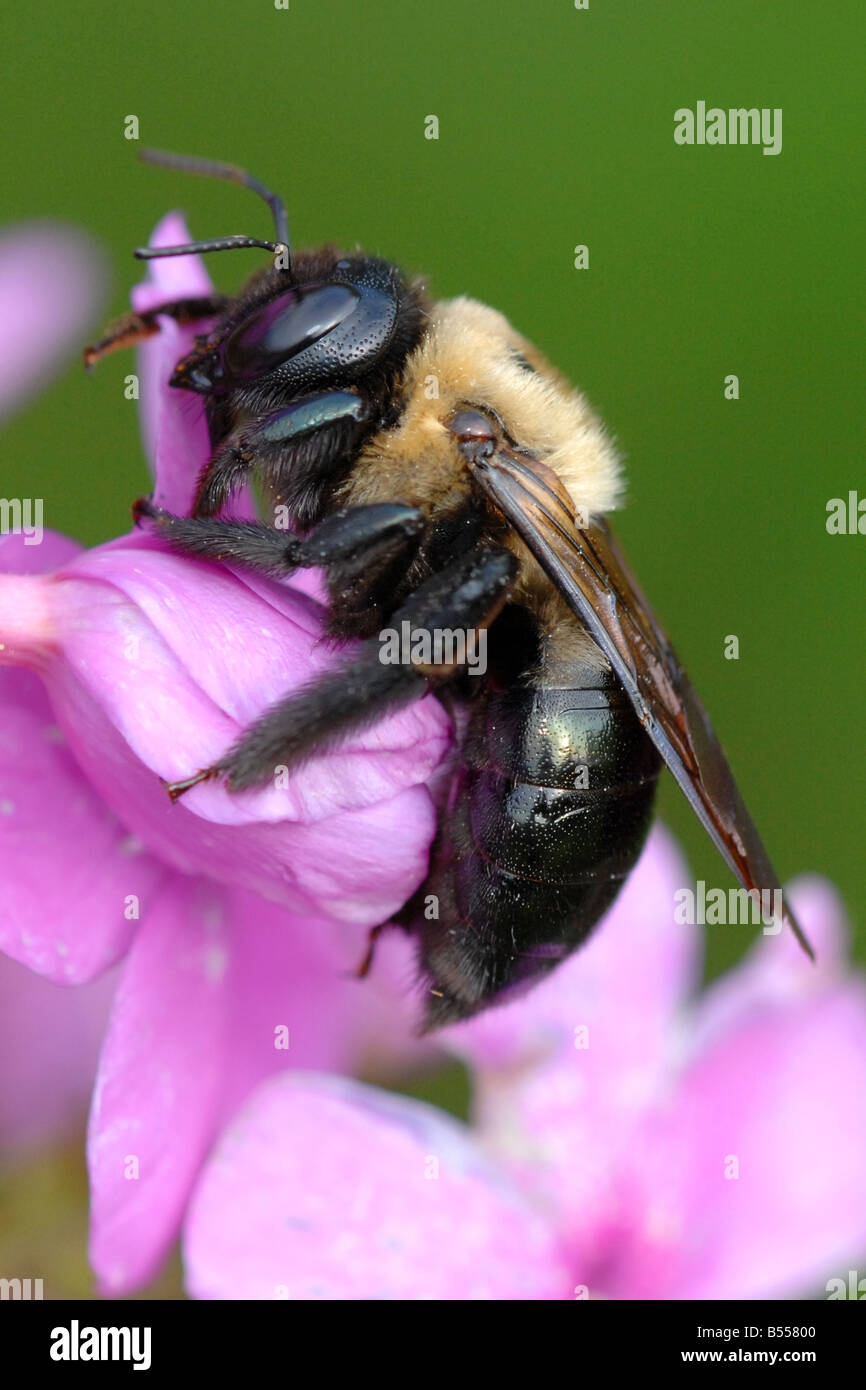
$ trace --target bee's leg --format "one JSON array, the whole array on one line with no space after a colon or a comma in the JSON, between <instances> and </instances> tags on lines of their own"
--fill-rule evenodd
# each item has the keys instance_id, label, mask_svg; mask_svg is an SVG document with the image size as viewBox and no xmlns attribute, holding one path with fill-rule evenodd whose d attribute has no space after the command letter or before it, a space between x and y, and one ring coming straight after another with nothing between
<instances>
[{"instance_id":1,"label":"bee's leg","mask_svg":"<svg viewBox=\"0 0 866 1390\"><path fill-rule=\"evenodd\" d=\"M265 784L279 772L293 768L460 673L466 661L467 639L461 657L458 643L451 641L447 653L435 643L462 631L464 638L489 625L499 613L516 579L519 561L510 551L482 547L464 555L419 587L393 616L389 630L364 642L352 662L297 690L265 712L215 765L167 788L173 800L201 780L224 777L231 792Z\"/></svg>"},{"instance_id":2,"label":"bee's leg","mask_svg":"<svg viewBox=\"0 0 866 1390\"><path fill-rule=\"evenodd\" d=\"M350 978L361 980L366 979L372 969L378 940L381 935L391 923L383 923L370 928L367 934L367 945L364 955L356 968L348 973Z\"/></svg>"},{"instance_id":3,"label":"bee's leg","mask_svg":"<svg viewBox=\"0 0 866 1390\"><path fill-rule=\"evenodd\" d=\"M232 494L249 479L255 457L245 449L242 434L230 433L219 445L200 474L192 509L194 517L208 519L214 518Z\"/></svg>"},{"instance_id":4,"label":"bee's leg","mask_svg":"<svg viewBox=\"0 0 866 1390\"><path fill-rule=\"evenodd\" d=\"M174 300L142 313L131 312L123 316L110 325L101 339L85 348L83 353L85 367L89 368L106 355L118 350L129 347L160 332L158 318L165 315L182 324L195 322L218 315L224 309L227 302L226 297L215 293L211 295Z\"/></svg>"},{"instance_id":5,"label":"bee's leg","mask_svg":"<svg viewBox=\"0 0 866 1390\"><path fill-rule=\"evenodd\" d=\"M281 410L240 428L223 442L201 474L193 510L195 516L215 516L233 490L245 480L253 466L260 470L274 491L276 502L285 506L300 526L307 526L318 519L318 506L338 464L346 458L351 445L357 440L368 408L361 397L351 392L334 391L304 398Z\"/></svg>"},{"instance_id":6,"label":"bee's leg","mask_svg":"<svg viewBox=\"0 0 866 1390\"><path fill-rule=\"evenodd\" d=\"M380 561L406 560L417 544L426 523L421 512L414 508L385 502L335 511L303 537L261 523L219 519L179 517L157 507L147 499L140 499L133 508L136 521L145 518L155 523L155 529L180 553L234 564L283 576L299 568L340 566L341 571L355 571L362 574L377 567Z\"/></svg>"}]
</instances>

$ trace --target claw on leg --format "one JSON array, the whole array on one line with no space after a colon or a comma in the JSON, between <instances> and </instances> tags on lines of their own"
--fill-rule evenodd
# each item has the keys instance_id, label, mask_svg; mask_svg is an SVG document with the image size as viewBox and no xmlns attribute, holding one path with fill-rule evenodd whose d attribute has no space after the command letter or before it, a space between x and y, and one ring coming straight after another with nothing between
<instances>
[{"instance_id":1,"label":"claw on leg","mask_svg":"<svg viewBox=\"0 0 866 1390\"><path fill-rule=\"evenodd\" d=\"M196 785L212 779L218 775L217 769L210 768L200 770L188 778L171 783L163 781L164 786L173 805L190 789Z\"/></svg>"},{"instance_id":2,"label":"claw on leg","mask_svg":"<svg viewBox=\"0 0 866 1390\"><path fill-rule=\"evenodd\" d=\"M227 301L224 295L216 294L197 296L166 302L142 313L127 313L110 325L102 339L84 348L83 353L85 367L90 370L95 363L110 353L135 345L160 332L160 316L172 317L178 324L190 324L216 316L224 310Z\"/></svg>"},{"instance_id":3,"label":"claw on leg","mask_svg":"<svg viewBox=\"0 0 866 1390\"><path fill-rule=\"evenodd\" d=\"M369 929L367 948L363 957L356 969L347 973L347 977L360 980L366 978L370 973L374 960L376 945L379 937L389 924L384 923Z\"/></svg>"},{"instance_id":4,"label":"claw on leg","mask_svg":"<svg viewBox=\"0 0 866 1390\"><path fill-rule=\"evenodd\" d=\"M161 514L161 509L155 506L151 497L141 496L132 505L132 514L134 523L138 525L142 519L158 519Z\"/></svg>"}]
</instances>

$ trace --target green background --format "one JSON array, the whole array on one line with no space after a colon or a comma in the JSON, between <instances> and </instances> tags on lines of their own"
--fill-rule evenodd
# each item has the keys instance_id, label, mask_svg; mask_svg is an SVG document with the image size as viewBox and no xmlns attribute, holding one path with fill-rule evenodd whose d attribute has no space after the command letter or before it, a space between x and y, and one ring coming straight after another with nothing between
<instances>
[{"instance_id":1,"label":"green background","mask_svg":"<svg viewBox=\"0 0 866 1390\"><path fill-rule=\"evenodd\" d=\"M121 313L138 270L130 255L168 206L184 207L195 235L270 234L267 211L244 190L138 165L123 118L138 115L142 143L241 163L285 194L295 244L358 243L426 274L436 296L467 292L500 308L590 395L626 456L629 501L617 527L634 567L703 696L782 878L814 869L839 885L862 941L864 914L864 537L826 534L826 502L866 485L862 461L862 271L865 13L862 4L591 0L585 12L568 0L439 0L435 3L292 0L286 12L258 3L135 3L22 7L7 15L7 72L1 93L6 170L4 220L52 215L86 227L106 245L114 272L110 314ZM88 378L76 364L11 423L2 446L2 495L44 496L46 523L94 544L128 528L128 505L147 483L134 409L121 390L131 359L117 355ZM677 147L673 111L703 99L710 105L784 108L783 153L765 158L758 147ZM732 881L668 778L660 810L684 845L696 877L727 887ZM211 258L215 280L229 290L260 262L256 252ZM708 942L712 972L743 950L744 933L719 930ZM590 270L573 269L574 244L589 244ZM725 374L740 376L740 401L723 399ZM740 660L723 659L725 635L739 636ZM428 114L440 118L439 141L423 138Z\"/></svg>"}]
</instances>

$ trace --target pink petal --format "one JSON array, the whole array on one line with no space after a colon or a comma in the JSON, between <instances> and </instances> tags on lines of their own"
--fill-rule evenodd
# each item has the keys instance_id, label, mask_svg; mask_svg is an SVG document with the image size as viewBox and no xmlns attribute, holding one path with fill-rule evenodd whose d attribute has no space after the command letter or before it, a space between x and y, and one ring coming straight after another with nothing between
<instances>
[{"instance_id":1,"label":"pink petal","mask_svg":"<svg viewBox=\"0 0 866 1390\"><path fill-rule=\"evenodd\" d=\"M88 1157L91 1179L91 1262L105 1292L122 1293L145 1281L155 1272L173 1240L193 1178L211 1141L221 1098L222 1078L227 1056L225 979L228 941L220 890L201 881L174 878L164 887L136 939L121 980L100 1063L89 1128Z\"/></svg>"},{"instance_id":2,"label":"pink petal","mask_svg":"<svg viewBox=\"0 0 866 1390\"><path fill-rule=\"evenodd\" d=\"M90 1151L93 1217L92 1260L105 1288L116 1293L134 1288L153 1274L176 1235L188 1193L215 1132L262 1079L289 1069L348 1070L370 1055L389 1056L392 1073L422 1055L410 1036L410 1000L378 962L374 977L364 982L346 977L359 958L350 938L329 921L299 920L253 895L177 877L156 905L129 954L102 1058L91 1121ZM131 1157L138 1159L138 1178L127 1178Z\"/></svg>"},{"instance_id":3,"label":"pink petal","mask_svg":"<svg viewBox=\"0 0 866 1390\"><path fill-rule=\"evenodd\" d=\"M0 877L5 884L0 907L0 948L32 969L62 983L79 983L101 973L124 953L138 922L131 914L133 903L148 901L164 872L91 787L65 740L44 689L33 673L13 668L0 668ZM26 547L20 537L8 536L0 543L0 570L30 573L72 557L78 548L65 538L47 532L40 547Z\"/></svg>"},{"instance_id":4,"label":"pink petal","mask_svg":"<svg viewBox=\"0 0 866 1390\"><path fill-rule=\"evenodd\" d=\"M100 796L120 810L136 837L161 859L186 873L206 875L265 895L302 914L314 916L330 915L364 927L386 920L406 900L424 878L436 817L427 791L420 787L410 788L377 805L339 813L311 823L285 821L219 825L206 820L179 804L172 807L159 780L129 751L129 746L78 685L62 672L52 683L52 698L74 752Z\"/></svg>"},{"instance_id":5,"label":"pink petal","mask_svg":"<svg viewBox=\"0 0 866 1390\"><path fill-rule=\"evenodd\" d=\"M804 999L811 994L822 993L843 979L847 966L848 929L841 900L831 884L816 875L798 879L788 886L787 892L799 922L809 924L809 937L816 954L815 963L810 961L790 931L784 930L776 935L759 935L744 958L712 983L702 996L690 1029L690 1048L694 1053L751 1019L763 1017L769 1004L779 1005Z\"/></svg>"},{"instance_id":6,"label":"pink petal","mask_svg":"<svg viewBox=\"0 0 866 1390\"><path fill-rule=\"evenodd\" d=\"M35 970L61 983L76 984L97 976L124 953L137 926L136 903L147 902L165 872L92 789L63 738L46 695L36 677L26 672L1 670L0 679L0 872L4 885L0 922L0 949Z\"/></svg>"},{"instance_id":7,"label":"pink petal","mask_svg":"<svg viewBox=\"0 0 866 1390\"><path fill-rule=\"evenodd\" d=\"M96 1071L97 1055L116 981L113 973L78 989L65 989L44 979L6 957L0 957L0 1053L4 1060L0 1075L0 1154L13 1161L34 1147L57 1141L84 1118Z\"/></svg>"},{"instance_id":8,"label":"pink petal","mask_svg":"<svg viewBox=\"0 0 866 1390\"><path fill-rule=\"evenodd\" d=\"M188 1286L194 1297L242 1299L556 1299L570 1296L566 1273L548 1227L495 1171L458 1126L427 1106L342 1080L287 1075L262 1085L236 1123L223 1137L196 1190L186 1225L185 1250Z\"/></svg>"},{"instance_id":9,"label":"pink petal","mask_svg":"<svg viewBox=\"0 0 866 1390\"><path fill-rule=\"evenodd\" d=\"M435 1044L414 1037L417 1001L408 982L412 979L411 949L404 933L393 931L377 944L374 970L363 980L355 976L364 949L356 934L333 921L298 918L236 889L229 896L235 942L228 992L231 1051L224 1078L222 1116L229 1119L258 1082L283 1069L350 1073L375 1068L379 1074L399 1079L434 1056Z\"/></svg>"},{"instance_id":10,"label":"pink petal","mask_svg":"<svg viewBox=\"0 0 866 1390\"><path fill-rule=\"evenodd\" d=\"M635 1135L625 1188L631 1183L621 1240L609 1246L605 1290L611 1297L704 1299L803 1297L820 1288L830 1276L844 1276L866 1247L866 987L859 981L807 999L800 1007L767 1005L763 1020L754 1015L695 1062L665 1110Z\"/></svg>"},{"instance_id":11,"label":"pink petal","mask_svg":"<svg viewBox=\"0 0 866 1390\"><path fill-rule=\"evenodd\" d=\"M858 1176L866 1164L866 991L862 978L843 975L845 929L839 902L829 885L816 878L799 881L791 890L792 904L818 952L818 966L812 967L789 934L760 939L747 957L700 996L685 1022L679 1067L634 1131L614 1184L618 1203L609 1205L594 1247L575 1245L577 1277L597 1284L606 1295L625 1298L771 1297L806 1294L866 1245L866 1203Z\"/></svg>"},{"instance_id":12,"label":"pink petal","mask_svg":"<svg viewBox=\"0 0 866 1390\"><path fill-rule=\"evenodd\" d=\"M139 313L148 312L171 300L202 297L212 294L214 287L199 255L158 258L146 262L146 276L131 292L132 308ZM183 214L178 211L172 211L164 216L154 230L149 242L151 248L185 244L193 240Z\"/></svg>"},{"instance_id":13,"label":"pink petal","mask_svg":"<svg viewBox=\"0 0 866 1390\"><path fill-rule=\"evenodd\" d=\"M252 586L240 572L171 555L152 543L98 548L81 557L66 573L69 579L97 579L127 595L135 609L105 601L91 589L64 589L63 602L70 609L64 653L136 752L164 778L178 778L217 759L248 724L273 703L351 654L322 639L322 613L311 600L286 586L260 579ZM335 811L371 804L428 778L450 739L448 719L438 702L428 698L376 724L337 752L318 757L285 786L235 797L213 784L195 788L184 801L188 808L219 822L242 823L257 819L318 819ZM133 681L147 686L147 706L130 696ZM136 638L141 660L129 661L130 638ZM92 659L98 641L99 661Z\"/></svg>"},{"instance_id":14,"label":"pink petal","mask_svg":"<svg viewBox=\"0 0 866 1390\"><path fill-rule=\"evenodd\" d=\"M31 222L5 228L0 234L0 415L6 415L59 369L61 363L85 342L87 331L101 310L106 273L102 255L95 242L76 229L48 222Z\"/></svg>"},{"instance_id":15,"label":"pink petal","mask_svg":"<svg viewBox=\"0 0 866 1390\"><path fill-rule=\"evenodd\" d=\"M311 762L283 786L232 797L219 783L199 789L173 808L158 778L176 778L219 757L260 709L335 656L316 644L319 630L312 602L275 583L268 598L217 567L181 560L147 542L106 547L81 557L47 584L56 640L62 644L63 658L42 661L56 715L92 785L150 850L185 873L201 873L260 892L303 914L334 916L369 927L389 917L423 880L436 817L425 782L449 740L447 718L436 700L424 700L358 736L345 748Z\"/></svg>"},{"instance_id":16,"label":"pink petal","mask_svg":"<svg viewBox=\"0 0 866 1390\"><path fill-rule=\"evenodd\" d=\"M200 472L212 454L202 396L168 386L175 365L192 350L195 336L208 332L213 320L209 319L182 326L167 316L160 319L160 333L142 342L138 354L138 370L141 386L140 409L144 442L156 480L154 499L158 505L182 515L189 515ZM208 296L214 288L199 256L157 259L148 263L147 278L132 290L132 306L141 313L173 300ZM156 246L185 244L192 239L183 216L175 211L163 218L153 233L150 244ZM225 515L252 516L256 513L250 495L244 490L225 511Z\"/></svg>"},{"instance_id":17,"label":"pink petal","mask_svg":"<svg viewBox=\"0 0 866 1390\"><path fill-rule=\"evenodd\" d=\"M687 881L685 865L671 837L658 825L615 906L587 944L526 997L445 1031L440 1040L471 1059L475 1078L474 1114L482 1140L556 1216L571 1243L588 1258L603 1243L605 1226L617 1204L616 1167L631 1141L636 1123L666 1078L677 1041L677 1015L696 980L701 944L698 930L674 922L674 892Z\"/></svg>"},{"instance_id":18,"label":"pink petal","mask_svg":"<svg viewBox=\"0 0 866 1390\"><path fill-rule=\"evenodd\" d=\"M46 529L39 545L29 545L24 536L11 532L0 536L0 573L23 575L45 574L66 564L82 553L80 544L63 534Z\"/></svg>"}]
</instances>

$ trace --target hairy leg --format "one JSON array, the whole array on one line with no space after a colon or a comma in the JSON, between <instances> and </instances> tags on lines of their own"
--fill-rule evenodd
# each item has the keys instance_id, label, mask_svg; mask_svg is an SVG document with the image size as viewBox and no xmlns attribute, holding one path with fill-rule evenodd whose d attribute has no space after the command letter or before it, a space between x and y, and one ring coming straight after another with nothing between
<instances>
[{"instance_id":1,"label":"hairy leg","mask_svg":"<svg viewBox=\"0 0 866 1390\"><path fill-rule=\"evenodd\" d=\"M352 662L298 690L266 711L217 763L168 788L173 800L198 782L223 776L232 792L265 784L280 769L293 768L455 676L462 669L457 655L435 665L415 657L395 663L383 661L383 645L377 637L366 640ZM418 588L394 615L390 624L399 634L405 621L414 632L469 631L488 626L500 611L515 580L519 563L511 552L482 547L460 558Z\"/></svg>"},{"instance_id":2,"label":"hairy leg","mask_svg":"<svg viewBox=\"0 0 866 1390\"><path fill-rule=\"evenodd\" d=\"M270 488L275 501L286 506L300 526L307 526L319 519L321 503L332 478L361 432L367 409L361 398L352 392L332 391L300 399L282 410L247 423L228 435L221 443L201 474L193 509L195 517L215 516L233 491L246 480L253 469L257 469Z\"/></svg>"},{"instance_id":3,"label":"hairy leg","mask_svg":"<svg viewBox=\"0 0 866 1390\"><path fill-rule=\"evenodd\" d=\"M303 537L257 522L180 517L156 507L147 499L139 499L133 510L136 521L145 518L153 522L156 530L178 553L237 564L273 574L286 575L298 568L324 567L356 561L360 565L371 565L384 558L397 559L414 549L425 524L422 514L415 508L393 504L377 504L337 510Z\"/></svg>"},{"instance_id":4,"label":"hairy leg","mask_svg":"<svg viewBox=\"0 0 866 1390\"><path fill-rule=\"evenodd\" d=\"M223 311L227 302L225 296L216 294L171 301L143 313L132 312L123 316L111 324L102 338L84 349L84 363L87 368L92 367L97 361L115 351L135 345L159 332L158 318L164 315L172 318L179 323L186 324L213 317Z\"/></svg>"}]
</instances>

